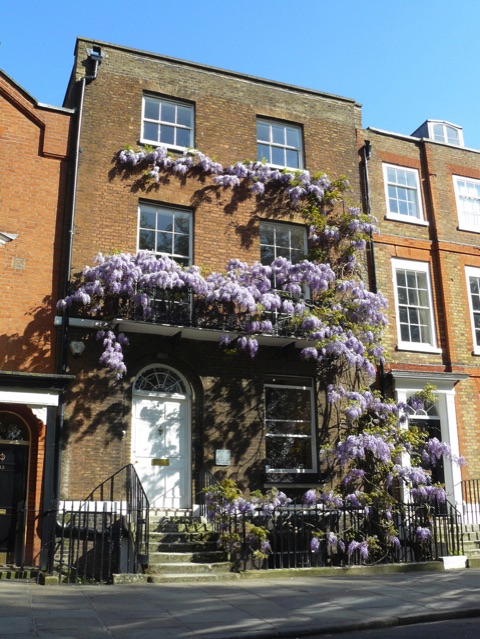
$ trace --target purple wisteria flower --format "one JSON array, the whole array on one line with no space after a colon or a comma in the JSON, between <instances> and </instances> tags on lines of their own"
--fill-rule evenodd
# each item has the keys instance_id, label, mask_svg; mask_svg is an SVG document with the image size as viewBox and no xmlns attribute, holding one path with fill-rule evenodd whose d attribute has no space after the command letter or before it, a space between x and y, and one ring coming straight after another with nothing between
<instances>
[{"instance_id":1,"label":"purple wisteria flower","mask_svg":"<svg viewBox=\"0 0 480 639\"><path fill-rule=\"evenodd\" d=\"M429 528L418 526L415 531L415 534L419 541L424 542L428 541L431 539L432 535L431 531Z\"/></svg>"},{"instance_id":2,"label":"purple wisteria flower","mask_svg":"<svg viewBox=\"0 0 480 639\"><path fill-rule=\"evenodd\" d=\"M320 542L318 538L314 536L314 537L311 538L310 545L310 550L312 553L316 553L319 551L320 547Z\"/></svg>"}]
</instances>

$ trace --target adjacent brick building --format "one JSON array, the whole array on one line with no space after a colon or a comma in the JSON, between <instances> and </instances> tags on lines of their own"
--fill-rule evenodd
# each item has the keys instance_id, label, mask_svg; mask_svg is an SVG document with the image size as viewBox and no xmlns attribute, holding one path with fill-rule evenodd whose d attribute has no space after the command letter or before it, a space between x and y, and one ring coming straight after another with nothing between
<instances>
[{"instance_id":1,"label":"adjacent brick building","mask_svg":"<svg viewBox=\"0 0 480 639\"><path fill-rule=\"evenodd\" d=\"M307 230L303 221L257 205L256 197L232 199L232 191L213 187L213 182L172 177L155 184L142 183L140 174L119 172L115 159L122 148L164 144L175 154L193 146L224 165L264 156L272 164L325 172L332 178L347 175L353 190L352 199L360 198L356 133L361 124L360 106L352 100L101 42L77 40L75 66L65 105L78 109L82 115L71 271L76 274L100 252L107 254L148 249L171 255L184 264L199 264L206 270L224 271L228 259L237 258L251 263L260 259L263 250L280 250L279 234L288 235L287 250L305 254ZM290 486L303 491L318 480L317 420L314 366L299 358L301 344L277 337L266 337L256 358L230 356L218 348L218 332L193 327L122 321L118 327L129 334L130 346L126 351L127 377L117 382L97 364L102 350L95 338L94 323L72 317L69 323L69 339L86 345L79 357L69 357L69 370L76 378L69 391L62 491L71 498L84 498L97 483L128 462L134 461L154 507L188 508L198 503L199 490L208 473L236 478L243 487L262 488L287 478ZM302 462L294 457L280 465L269 460L264 408L279 391L310 407ZM172 233L179 242L172 245Z\"/></svg>"},{"instance_id":2,"label":"adjacent brick building","mask_svg":"<svg viewBox=\"0 0 480 639\"><path fill-rule=\"evenodd\" d=\"M372 213L378 218L380 232L374 238L375 285L388 297L390 322L384 338L389 352L389 362L383 381L384 388L403 400L429 382L438 388L438 402L425 413L416 416L433 435L449 443L454 451L465 456L469 464L462 470L446 462L443 476L451 500L462 506L462 479L478 478L480 471L479 440L478 436L480 327L479 305L480 257L480 151L463 147L462 129L446 121L426 121L411 137L372 128L362 132L360 155L368 200Z\"/></svg>"},{"instance_id":3,"label":"adjacent brick building","mask_svg":"<svg viewBox=\"0 0 480 639\"><path fill-rule=\"evenodd\" d=\"M0 170L0 503L0 562L37 563L40 549L41 509L55 496L57 479L55 470L59 458L58 417L61 394L69 377L61 375L61 355L54 321L56 300L64 293L61 282L62 264L66 251L65 235L67 191L68 147L73 111L40 104L4 73L0 71L0 140L2 151Z\"/></svg>"}]
</instances>

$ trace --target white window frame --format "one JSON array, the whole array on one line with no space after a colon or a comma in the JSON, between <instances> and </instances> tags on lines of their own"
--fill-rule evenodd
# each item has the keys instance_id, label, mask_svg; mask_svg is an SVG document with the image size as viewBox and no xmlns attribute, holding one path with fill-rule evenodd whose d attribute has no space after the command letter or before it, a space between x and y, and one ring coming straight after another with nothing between
<instances>
[{"instance_id":1,"label":"white window frame","mask_svg":"<svg viewBox=\"0 0 480 639\"><path fill-rule=\"evenodd\" d=\"M142 101L142 116L140 140L143 144L158 146L163 146L170 149L184 151L185 149L194 147L194 133L195 115L194 104L147 94L144 94ZM157 101L160 105L165 104L175 108L175 122L163 121L160 114L159 119L146 118L145 113L146 100ZM173 144L162 142L158 140L150 139L144 135L144 123L149 122L158 126L165 125L174 128L174 136L175 140ZM191 126L187 126L177 122L178 107L183 107L191 111ZM188 145L182 145L176 144L177 134L179 130L190 131L190 139Z\"/></svg>"},{"instance_id":2,"label":"white window frame","mask_svg":"<svg viewBox=\"0 0 480 639\"><path fill-rule=\"evenodd\" d=\"M438 142L449 145L462 147L464 146L463 133L461 128L446 122L430 121L428 122L429 134L429 138ZM448 141L448 131L450 130L456 132L458 137L458 143ZM442 133L441 137L438 133L435 133L435 127L442 127Z\"/></svg>"},{"instance_id":3,"label":"white window frame","mask_svg":"<svg viewBox=\"0 0 480 639\"><path fill-rule=\"evenodd\" d=\"M461 194L459 182L469 183L480 190L480 180L463 176L453 175L454 188L457 210L458 221L460 230L465 230L480 233L480 197L469 197ZM478 213L465 211L463 203L467 201L477 203L478 207Z\"/></svg>"},{"instance_id":4,"label":"white window frame","mask_svg":"<svg viewBox=\"0 0 480 639\"><path fill-rule=\"evenodd\" d=\"M311 416L310 419L310 435L290 434L269 434L267 426L267 415L266 410L267 406L265 394L264 407L265 440L272 438L297 439L310 439L311 456L310 467L302 468L277 468L270 465L265 466L267 473L287 474L285 473L296 474L313 473L317 470L316 466L315 443L315 413L314 390L313 379L310 385L300 384L295 384L292 379L292 383L284 384L279 384L274 381L264 384L264 395L267 388L288 389L298 389L309 392ZM299 422L306 420L293 420ZM287 419L285 421L293 421Z\"/></svg>"},{"instance_id":5,"label":"white window frame","mask_svg":"<svg viewBox=\"0 0 480 639\"><path fill-rule=\"evenodd\" d=\"M260 237L260 258L263 264L261 253L264 246L270 246L273 250L273 259L278 258L278 249L287 249L289 253L288 259L294 263L296 263L300 260L292 261L292 249L294 257L298 253L298 249L296 247L292 247L291 237L291 233L294 228L296 231L301 230L303 234L303 241L302 254L299 259L304 259L307 254L308 249L307 240L307 230L305 226L298 224L290 224L278 222L274 222L267 220L260 220L260 229L263 227L269 227L273 230L274 238L274 244L263 244ZM276 236L278 231L287 231L289 234L289 247L283 247L277 244Z\"/></svg>"},{"instance_id":6,"label":"white window frame","mask_svg":"<svg viewBox=\"0 0 480 639\"><path fill-rule=\"evenodd\" d=\"M151 252L159 256L166 256L171 258L186 266L192 265L193 251L193 214L191 210L178 208L161 204L147 203L141 202L138 207L137 242L138 250L151 250ZM140 236L141 230L146 230L153 231L156 243L157 233L166 232L170 233L175 237L175 230L173 227L172 231L163 231L158 228L158 217L156 213L163 212L172 213L173 217L177 213L188 216L189 220L188 256L184 255L176 254L174 250L171 253L142 248L140 246ZM155 213L155 229L140 226L141 220L142 209L149 209L151 213ZM172 246L174 246L174 237L172 237Z\"/></svg>"},{"instance_id":7,"label":"white window frame","mask_svg":"<svg viewBox=\"0 0 480 639\"><path fill-rule=\"evenodd\" d=\"M442 350L437 347L436 336L435 321L430 272L430 266L428 262L423 262L407 260L395 259L392 259L393 283L398 341L397 348L403 350L440 354ZM407 308L416 308L416 305L410 305L400 304L399 300L397 280L397 271L406 270L424 274L426 277L428 301L428 307L419 307L427 310L430 333L430 342L416 342L403 340L402 336L400 318L400 306L407 306Z\"/></svg>"},{"instance_id":8,"label":"white window frame","mask_svg":"<svg viewBox=\"0 0 480 639\"><path fill-rule=\"evenodd\" d=\"M268 165L277 168L285 168L293 170L302 170L304 166L303 137L302 127L296 124L273 120L267 118L257 117L256 124L262 124L270 127L269 137L269 141L261 140L258 139L258 129L257 132L257 157L258 155L258 149L260 144L270 147L270 157L265 159ZM289 166L287 163L283 164L277 164L270 161L272 148L282 149L284 154L285 158L288 150L293 150L298 152L298 167ZM298 133L299 141L299 147L288 145L286 137L287 128L294 130ZM273 141L273 126L283 127L284 131L284 143L282 144ZM258 161L262 161L264 157L258 157Z\"/></svg>"},{"instance_id":9,"label":"white window frame","mask_svg":"<svg viewBox=\"0 0 480 639\"><path fill-rule=\"evenodd\" d=\"M475 310L473 306L471 289L470 286L470 279L473 278L478 279L480 288L480 268L470 267L466 266L465 269L467 292L469 307L472 332L473 346L473 353L476 355L480 355L480 326L479 329L478 340L475 325L475 316L478 316L480 322L480 310Z\"/></svg>"},{"instance_id":10,"label":"white window frame","mask_svg":"<svg viewBox=\"0 0 480 639\"><path fill-rule=\"evenodd\" d=\"M422 193L421 189L418 169L396 165L383 163L383 173L387 215L385 218L409 223L428 225L424 218L422 199ZM393 186L399 188L415 193L415 201L417 212L415 216L407 214L398 213L390 210L390 205L389 186ZM398 171L404 171L414 177L415 183L415 187L411 187L394 182L389 182L388 173L389 168Z\"/></svg>"}]
</instances>

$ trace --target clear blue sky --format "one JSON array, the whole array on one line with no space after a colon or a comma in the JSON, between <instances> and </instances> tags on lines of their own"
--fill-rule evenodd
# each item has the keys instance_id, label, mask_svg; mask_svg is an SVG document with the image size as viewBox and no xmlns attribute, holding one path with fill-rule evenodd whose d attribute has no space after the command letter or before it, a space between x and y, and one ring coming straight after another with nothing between
<instances>
[{"instance_id":1,"label":"clear blue sky","mask_svg":"<svg viewBox=\"0 0 480 639\"><path fill-rule=\"evenodd\" d=\"M480 149L480 93L479 70L480 0L464 0L454 3L443 0L262 0L197 0L141 2L122 0L0 0L0 67L40 102L61 106L72 67L75 38L81 36L245 73L353 98L363 104L363 124L410 135L425 119L442 119L463 126L465 146Z\"/></svg>"}]
</instances>

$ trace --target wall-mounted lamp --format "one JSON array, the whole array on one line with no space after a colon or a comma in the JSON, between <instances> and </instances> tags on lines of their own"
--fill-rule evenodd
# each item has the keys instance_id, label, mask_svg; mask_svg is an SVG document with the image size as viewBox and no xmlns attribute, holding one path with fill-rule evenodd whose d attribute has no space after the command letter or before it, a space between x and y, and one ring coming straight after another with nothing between
<instances>
[{"instance_id":1,"label":"wall-mounted lamp","mask_svg":"<svg viewBox=\"0 0 480 639\"><path fill-rule=\"evenodd\" d=\"M72 353L75 357L79 357L83 352L85 349L85 343L81 341L71 341L69 345L69 347Z\"/></svg>"}]
</instances>

